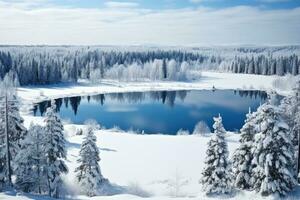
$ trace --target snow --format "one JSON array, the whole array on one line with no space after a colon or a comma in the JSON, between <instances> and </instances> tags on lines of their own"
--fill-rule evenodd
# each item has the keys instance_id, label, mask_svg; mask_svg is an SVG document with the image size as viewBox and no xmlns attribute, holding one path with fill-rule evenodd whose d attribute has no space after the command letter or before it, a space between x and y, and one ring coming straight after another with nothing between
<instances>
[{"instance_id":1,"label":"snow","mask_svg":"<svg viewBox=\"0 0 300 200\"><path fill-rule=\"evenodd\" d=\"M104 197L96 197L90 198L83 196L76 196L76 199L129 200L142 199L139 195L143 192L149 194L151 198L146 198L150 200L171 200L172 191L168 184L174 181L177 172L183 179L189 181L179 191L183 197L177 199L185 199L189 196L189 199L211 199L201 192L201 186L198 182L200 178L204 163L206 145L211 137L201 137L192 135L188 136L143 135L137 135L109 130L100 130L96 132L97 140L97 145L100 149L100 155L101 159L100 164L103 176L108 179L113 183L126 188L132 194L122 194ZM66 125L68 155L66 164L68 165L70 172L64 179L72 191L79 191L76 184L74 170L77 165L76 161L78 157L80 146L84 136L78 136L72 135L74 126L82 129L81 125ZM226 136L230 153L232 153L238 144L238 135L231 133ZM262 199L259 195L252 192L238 192L232 199ZM34 198L29 196L25 197L19 197L11 196L11 199L29 199ZM4 194L0 194L0 198L9 199L9 196L5 196Z\"/></svg>"},{"instance_id":2,"label":"snow","mask_svg":"<svg viewBox=\"0 0 300 200\"><path fill-rule=\"evenodd\" d=\"M97 137L97 144L100 148L100 154L101 160L100 165L102 170L102 174L112 182L122 186L133 185L138 185L147 192L155 196L169 196L171 192L168 187L168 183L173 180L176 175L176 171L183 177L188 180L189 184L182 188L182 193L191 196L197 196L200 191L200 186L198 182L201 176L201 170L203 167L204 154L201 152L208 141L209 137L181 136L147 135L138 135L101 130L96 133ZM70 159L76 159L81 141L83 136L75 136L68 139L69 143L68 156L71 162L67 162L71 173L73 172L73 163L76 162ZM68 176L73 178L72 174ZM71 178L70 182L74 182ZM236 140L234 137L232 140Z\"/></svg>"},{"instance_id":3,"label":"snow","mask_svg":"<svg viewBox=\"0 0 300 200\"><path fill-rule=\"evenodd\" d=\"M116 130L98 130L95 134L97 138L97 145L100 149L100 166L104 177L114 184L116 188L122 188L123 193L110 196L92 198L78 194L79 189L75 179L75 166L76 168L81 143L84 137L76 135L76 129L83 128L84 131L84 125L66 124L64 125L67 144L67 159L66 163L70 171L63 179L67 186L68 191L74 192L76 199L129 200L142 199L149 196L148 200L171 200L174 195L174 188L177 189L176 193L180 200L189 198L193 199L213 199L207 196L201 190L201 186L199 182L204 165L205 153L210 136L184 135L177 136L159 135L140 135L132 134ZM216 89L236 89L269 90L274 89L272 83L277 77L275 76L269 76L207 72L202 72L201 79L193 82L122 82L124 83L108 80L104 80L100 83L96 84L92 84L82 81L76 84L61 84L46 86L38 86L22 87L18 89L18 94L22 101L21 113L25 120L25 126L28 128L31 122L43 124L43 117L32 117L29 112L33 103L53 98L101 93L118 92L148 91L153 90L187 90L212 89L213 85ZM263 199L260 195L253 192L238 191L231 196L219 196L219 199L229 198L232 199ZM31 195L16 194L12 191L10 194L4 193L0 193L0 199L48 199L48 197L42 197ZM226 133L226 140L228 143L228 148L231 158L233 151L238 147L239 135L232 133ZM291 193L289 199L296 199L300 194L300 187L295 192ZM290 91L277 91L284 94Z\"/></svg>"}]
</instances>

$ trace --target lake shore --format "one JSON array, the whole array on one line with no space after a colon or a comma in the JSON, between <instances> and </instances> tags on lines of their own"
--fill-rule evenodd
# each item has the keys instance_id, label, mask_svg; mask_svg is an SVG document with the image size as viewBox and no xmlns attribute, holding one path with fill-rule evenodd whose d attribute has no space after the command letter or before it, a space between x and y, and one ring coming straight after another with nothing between
<instances>
[{"instance_id":1,"label":"lake shore","mask_svg":"<svg viewBox=\"0 0 300 200\"><path fill-rule=\"evenodd\" d=\"M77 83L64 83L49 85L34 86L20 87L18 90L18 94L22 102L21 110L24 114L32 109L33 102L35 103L47 100L65 97L80 96L98 94L128 92L162 91L181 90L203 90L222 89L245 90L261 90L266 91L273 90L282 95L287 95L292 91L292 87L288 90L284 90L274 87L273 82L280 77L276 76L266 76L262 75L240 74L211 72L203 72L198 75L198 79L192 82L153 81L131 82L122 82L111 80L103 80L98 83L92 83L82 80Z\"/></svg>"}]
</instances>

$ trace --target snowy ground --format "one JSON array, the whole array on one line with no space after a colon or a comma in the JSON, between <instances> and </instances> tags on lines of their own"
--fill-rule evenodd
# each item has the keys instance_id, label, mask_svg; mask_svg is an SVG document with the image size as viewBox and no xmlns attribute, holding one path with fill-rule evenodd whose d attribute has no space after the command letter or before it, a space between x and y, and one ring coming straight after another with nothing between
<instances>
[{"instance_id":1,"label":"snowy ground","mask_svg":"<svg viewBox=\"0 0 300 200\"><path fill-rule=\"evenodd\" d=\"M206 145L211 136L177 136L155 135L138 135L111 130L99 130L97 133L97 143L100 149L101 165L103 175L107 178L114 184L116 190L122 190L122 193L111 196L99 197L95 197L91 199L116 200L132 200L148 197L152 200L158 200L173 199L174 196L181 196L177 199L214 199L205 196L201 191L201 187L198 182L201 176L201 172L203 168ZM162 90L193 89L210 89L214 86L218 89L253 89L268 90L273 88L272 83L276 77L272 76L265 76L204 72L201 79L199 81L187 83L175 82L159 82L121 83L105 80L101 84L93 85L82 82L76 85L70 84L62 84L45 87L28 87L19 89L19 95L23 101L22 110L22 114L25 119L25 125L29 126L30 122L42 123L43 119L40 117L31 117L28 112L30 110L32 103L51 98L99 93L137 91ZM74 178L74 169L77 165L76 161L80 146L83 137L74 135L77 128L85 128L81 125L67 124L65 126L67 141L68 158L67 162L70 172L64 179L68 189L75 194L79 191ZM243 192L237 191L232 197L219 197L219 199L229 198L232 199L261 199L260 195L250 192ZM229 147L231 155L238 144L239 136L229 132L226 137ZM26 195L5 194L0 193L0 199L45 199L41 197ZM300 193L299 187L294 193L290 194L289 199L299 199ZM82 199L90 199L86 197L77 195L69 198ZM284 95L290 91L277 91Z\"/></svg>"},{"instance_id":2,"label":"snowy ground","mask_svg":"<svg viewBox=\"0 0 300 200\"><path fill-rule=\"evenodd\" d=\"M211 136L176 136L154 135L138 135L110 130L100 130L96 132L97 138L97 144L100 149L101 162L100 162L103 175L116 185L116 189L122 188L124 194L102 197L95 197L91 199L112 200L131 200L140 199L147 197L152 200L158 200L173 199L175 195L181 197L177 199L214 199L205 196L201 191L201 187L198 183L201 176L205 154L206 144ZM76 194L78 190L75 180L74 169L77 165L76 161L80 146L83 136L75 136L74 133L76 128L83 128L79 125L65 125L68 150L68 158L67 162L70 172L64 179L69 190ZM262 199L259 195L252 192L242 192L236 191L236 194L231 197L221 197L221 199L227 198L234 199ZM229 132L226 137L229 147L230 154L237 147L239 136ZM296 192L291 194L288 199L299 199L298 195L299 188ZM34 120L38 123L42 122L41 118L28 117L26 121ZM76 196L78 195L69 198L84 199L90 199L84 196ZM177 187L176 193L176 186L185 183L183 186ZM37 197L27 196L28 199Z\"/></svg>"}]
</instances>

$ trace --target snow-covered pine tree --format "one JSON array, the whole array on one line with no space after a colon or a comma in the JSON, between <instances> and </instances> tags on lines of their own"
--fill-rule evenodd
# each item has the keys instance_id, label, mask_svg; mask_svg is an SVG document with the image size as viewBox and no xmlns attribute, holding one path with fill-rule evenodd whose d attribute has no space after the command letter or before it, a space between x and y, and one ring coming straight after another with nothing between
<instances>
[{"instance_id":1,"label":"snow-covered pine tree","mask_svg":"<svg viewBox=\"0 0 300 200\"><path fill-rule=\"evenodd\" d=\"M297 97L299 101L298 102L297 111L295 115L295 125L292 130L294 134L294 137L297 137L298 145L296 145L295 152L296 152L295 154L296 156L295 157L297 158L296 171L298 179L298 182L300 182L300 99L300 86L299 89Z\"/></svg>"},{"instance_id":2,"label":"snow-covered pine tree","mask_svg":"<svg viewBox=\"0 0 300 200\"><path fill-rule=\"evenodd\" d=\"M77 179L79 184L80 184L82 192L83 193L91 197L91 196L95 196L100 193L101 187L107 180L102 176L99 164L98 163L100 160L99 154L99 150L96 144L96 137L94 133L93 127L89 125L88 128L87 134L84 139L82 143L81 148L79 154L80 158L78 160L79 165L76 169L75 171L77 174Z\"/></svg>"},{"instance_id":3,"label":"snow-covered pine tree","mask_svg":"<svg viewBox=\"0 0 300 200\"><path fill-rule=\"evenodd\" d=\"M3 116L3 109L1 109L0 126L0 190L1 192L4 186L5 186L7 175L7 170L6 172L7 166L7 162L6 158L7 154L6 143L6 135L4 129L5 131L5 119Z\"/></svg>"},{"instance_id":4,"label":"snow-covered pine tree","mask_svg":"<svg viewBox=\"0 0 300 200\"><path fill-rule=\"evenodd\" d=\"M12 143L11 146L10 151L11 149L11 156L14 157L17 153L20 147L20 144L27 134L27 131L23 124L24 120L20 115L19 110L19 103L16 92L14 91L9 98L8 103L9 103L8 107L9 117L8 119L9 123L9 134L10 142Z\"/></svg>"},{"instance_id":5,"label":"snow-covered pine tree","mask_svg":"<svg viewBox=\"0 0 300 200\"><path fill-rule=\"evenodd\" d=\"M59 189L62 183L61 178L61 173L67 173L68 169L64 161L66 158L65 139L63 133L63 126L61 120L56 112L56 107L55 102L53 99L51 102L51 107L48 108L45 114L45 124L46 122L45 131L45 144L44 149L46 157L46 168L47 178L48 184L49 196L56 198L59 198Z\"/></svg>"},{"instance_id":6,"label":"snow-covered pine tree","mask_svg":"<svg viewBox=\"0 0 300 200\"><path fill-rule=\"evenodd\" d=\"M167 78L167 64L165 59L163 59L162 68L162 78L165 79Z\"/></svg>"},{"instance_id":7,"label":"snow-covered pine tree","mask_svg":"<svg viewBox=\"0 0 300 200\"><path fill-rule=\"evenodd\" d=\"M38 125L31 125L28 131L28 135L25 138L21 143L21 147L19 152L14 160L16 164L15 167L16 175L16 179L15 183L17 188L25 192L30 192L37 193L41 194L47 191L47 182L45 181L47 178L45 172L45 165L46 163L44 149L43 150L45 139L44 128Z\"/></svg>"},{"instance_id":8,"label":"snow-covered pine tree","mask_svg":"<svg viewBox=\"0 0 300 200\"><path fill-rule=\"evenodd\" d=\"M223 194L230 193L232 190L231 173L230 164L228 160L228 149L227 144L225 140L225 134L226 132L223 126L221 116L214 118L214 126L213 124L214 131L214 135L208 144L208 148L206 152L205 167L202 173L203 177L200 181L203 186L203 190L208 194Z\"/></svg>"},{"instance_id":9,"label":"snow-covered pine tree","mask_svg":"<svg viewBox=\"0 0 300 200\"><path fill-rule=\"evenodd\" d=\"M282 99L280 106L282 113L281 113L289 126L291 130L291 137L295 152L295 157L297 161L295 167L296 172L298 175L300 168L300 148L299 144L300 130L300 81L298 81L294 90L293 94Z\"/></svg>"},{"instance_id":10,"label":"snow-covered pine tree","mask_svg":"<svg viewBox=\"0 0 300 200\"><path fill-rule=\"evenodd\" d=\"M240 131L240 144L239 146L234 153L233 158L233 182L235 186L236 187L240 189L250 189L251 187L250 180L252 171L252 167L251 162L253 158L252 153L252 147L256 130L256 123L255 121L256 113L251 113L250 109L249 108L249 112L246 116L245 124L243 126Z\"/></svg>"},{"instance_id":11,"label":"snow-covered pine tree","mask_svg":"<svg viewBox=\"0 0 300 200\"><path fill-rule=\"evenodd\" d=\"M16 78L13 73L9 72L1 83L0 100L0 127L1 125L0 134L0 139L1 143L0 148L0 182L5 184L11 185L12 167L15 164L12 160L16 155L19 150L21 141L23 140L27 133L26 129L23 125L23 119L19 113L19 104L15 87L18 81L17 82Z\"/></svg>"},{"instance_id":12,"label":"snow-covered pine tree","mask_svg":"<svg viewBox=\"0 0 300 200\"><path fill-rule=\"evenodd\" d=\"M289 191L293 190L296 183L294 169L293 170L294 162L294 153L293 146L291 141L289 127L283 120L280 114L280 111L278 107L271 105L269 102L262 105L258 110L256 119L259 119L258 132L255 136L253 147L253 159L252 163L254 166L251 181L255 190L265 196L272 194L286 195Z\"/></svg>"},{"instance_id":13,"label":"snow-covered pine tree","mask_svg":"<svg viewBox=\"0 0 300 200\"><path fill-rule=\"evenodd\" d=\"M296 157L297 158L296 173L298 174L299 182L300 180L300 81L298 81L295 88L294 89L294 93L292 101L292 112L290 113L295 113L289 118L291 118L293 122L292 121L293 126L291 127L292 131L293 139L293 143L295 147ZM293 116L295 117L293 118L292 116Z\"/></svg>"}]
</instances>

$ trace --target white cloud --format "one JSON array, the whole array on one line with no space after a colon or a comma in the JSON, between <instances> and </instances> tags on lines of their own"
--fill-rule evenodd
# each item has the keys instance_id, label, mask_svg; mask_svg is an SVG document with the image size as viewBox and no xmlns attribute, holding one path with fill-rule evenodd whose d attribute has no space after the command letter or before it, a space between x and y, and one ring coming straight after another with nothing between
<instances>
[{"instance_id":1,"label":"white cloud","mask_svg":"<svg viewBox=\"0 0 300 200\"><path fill-rule=\"evenodd\" d=\"M48 1L49 0L0 0L0 6L7 6L12 7L25 8L23 9L28 8L26 9L30 8L34 8L32 7L47 5Z\"/></svg>"},{"instance_id":2,"label":"white cloud","mask_svg":"<svg viewBox=\"0 0 300 200\"><path fill-rule=\"evenodd\" d=\"M0 1L0 44L83 44L87 45L94 44L113 44L117 45L140 44L183 45L238 44L273 44L300 43L300 25L299 21L300 17L300 8L285 10L267 10L254 7L248 7L242 6L223 9L200 8L192 9L148 10L133 6L129 9L114 7L114 10L109 7L98 9L69 8L55 7L37 7L29 9Z\"/></svg>"}]
</instances>

